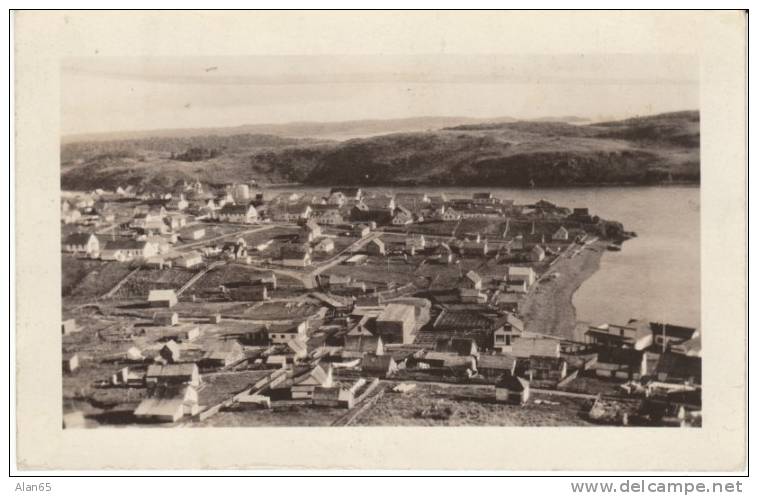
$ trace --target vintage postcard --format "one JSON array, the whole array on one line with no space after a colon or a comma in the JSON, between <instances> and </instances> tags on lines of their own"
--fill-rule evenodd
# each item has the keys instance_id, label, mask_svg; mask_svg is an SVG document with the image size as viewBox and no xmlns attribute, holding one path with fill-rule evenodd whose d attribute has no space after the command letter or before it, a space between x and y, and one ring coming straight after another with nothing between
<instances>
[{"instance_id":1,"label":"vintage postcard","mask_svg":"<svg viewBox=\"0 0 758 496\"><path fill-rule=\"evenodd\" d=\"M739 12L539 12L182 12L21 12L16 15L17 392L18 465L22 468L376 468L740 470L745 456L745 16ZM155 446L139 457L129 446ZM570 454L578 442L591 457ZM639 453L653 443L657 453Z\"/></svg>"}]
</instances>

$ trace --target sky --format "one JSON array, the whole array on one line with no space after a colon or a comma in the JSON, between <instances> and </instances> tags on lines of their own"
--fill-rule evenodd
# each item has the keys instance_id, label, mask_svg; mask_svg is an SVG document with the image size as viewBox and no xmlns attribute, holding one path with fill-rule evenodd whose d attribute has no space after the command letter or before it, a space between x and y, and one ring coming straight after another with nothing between
<instances>
[{"instance_id":1,"label":"sky","mask_svg":"<svg viewBox=\"0 0 758 496\"><path fill-rule=\"evenodd\" d=\"M457 116L481 118L511 117L523 119L574 115L591 119L619 118L699 108L698 59L686 55L582 54L552 55L376 55L209 57L93 57L65 59L61 67L61 123L63 135L104 132L206 127L224 127L250 124L402 118L424 116Z\"/></svg>"}]
</instances>

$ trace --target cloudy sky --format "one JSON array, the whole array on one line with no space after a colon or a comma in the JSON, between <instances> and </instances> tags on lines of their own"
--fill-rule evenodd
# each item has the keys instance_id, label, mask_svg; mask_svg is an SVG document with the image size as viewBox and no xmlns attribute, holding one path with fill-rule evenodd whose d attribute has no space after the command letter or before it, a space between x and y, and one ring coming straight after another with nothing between
<instances>
[{"instance_id":1,"label":"cloudy sky","mask_svg":"<svg viewBox=\"0 0 758 496\"><path fill-rule=\"evenodd\" d=\"M421 116L513 117L522 119L572 115L590 118L618 118L699 107L697 59L683 55L652 55L540 55L320 56L121 58L90 57L65 60L61 68L61 114L63 134L175 128L215 127L300 121L333 121L399 118Z\"/></svg>"}]
</instances>

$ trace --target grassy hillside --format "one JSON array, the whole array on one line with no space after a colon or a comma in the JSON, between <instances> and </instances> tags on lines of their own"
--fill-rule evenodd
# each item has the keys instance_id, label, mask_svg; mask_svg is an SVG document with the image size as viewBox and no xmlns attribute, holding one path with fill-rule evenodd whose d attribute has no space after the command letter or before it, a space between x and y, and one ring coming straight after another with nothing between
<instances>
[{"instance_id":1,"label":"grassy hillside","mask_svg":"<svg viewBox=\"0 0 758 496\"><path fill-rule=\"evenodd\" d=\"M169 185L180 179L199 179L212 183L255 179L264 183L297 182L308 184L413 185L537 186L542 187L605 184L653 184L670 181L699 182L699 113L682 112L588 125L538 121L469 124L433 131L391 134L339 142L260 135L210 136L171 138L150 138L120 141L64 144L61 150L63 188L70 189L117 186L121 184ZM175 159L192 147L213 150L213 158L188 162Z\"/></svg>"}]
</instances>

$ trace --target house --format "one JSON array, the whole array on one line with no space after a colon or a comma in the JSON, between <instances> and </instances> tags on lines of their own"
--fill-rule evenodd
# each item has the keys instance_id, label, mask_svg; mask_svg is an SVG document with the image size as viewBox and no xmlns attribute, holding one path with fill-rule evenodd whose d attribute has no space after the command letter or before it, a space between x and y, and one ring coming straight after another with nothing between
<instances>
[{"instance_id":1,"label":"house","mask_svg":"<svg viewBox=\"0 0 758 496\"><path fill-rule=\"evenodd\" d=\"M309 243L314 241L322 236L322 232L321 228L318 224L314 219L310 219L300 228L299 235L299 241L302 243Z\"/></svg>"},{"instance_id":2,"label":"house","mask_svg":"<svg viewBox=\"0 0 758 496\"><path fill-rule=\"evenodd\" d=\"M192 227L186 229L181 232L179 237L183 240L198 240L204 238L206 234L205 227Z\"/></svg>"},{"instance_id":3,"label":"house","mask_svg":"<svg viewBox=\"0 0 758 496\"><path fill-rule=\"evenodd\" d=\"M530 389L529 382L524 379L506 372L496 384L495 389L496 401L510 404L523 405L528 401L530 394Z\"/></svg>"},{"instance_id":4,"label":"house","mask_svg":"<svg viewBox=\"0 0 758 496\"><path fill-rule=\"evenodd\" d=\"M461 282L461 287L471 289L482 290L482 278L475 271L471 270L466 273Z\"/></svg>"},{"instance_id":5,"label":"house","mask_svg":"<svg viewBox=\"0 0 758 496\"><path fill-rule=\"evenodd\" d=\"M638 379L643 376L648 374L648 368L647 363L648 355L646 352L635 350L631 348L603 348L598 351L597 360L590 368L594 369L596 375L600 377L629 380L630 379Z\"/></svg>"},{"instance_id":6,"label":"house","mask_svg":"<svg viewBox=\"0 0 758 496\"><path fill-rule=\"evenodd\" d=\"M312 211L311 205L307 203L303 202L292 203L288 202L274 202L269 204L268 209L268 216L275 221L288 222L296 222L308 219Z\"/></svg>"},{"instance_id":7,"label":"house","mask_svg":"<svg viewBox=\"0 0 758 496\"><path fill-rule=\"evenodd\" d=\"M204 366L221 368L229 366L239 362L245 359L245 354L243 349L239 342L235 340L227 340L215 346L203 355L201 362Z\"/></svg>"},{"instance_id":8,"label":"house","mask_svg":"<svg viewBox=\"0 0 758 496\"><path fill-rule=\"evenodd\" d=\"M353 227L353 235L354 235L360 238L364 238L370 234L370 227L364 224L359 224Z\"/></svg>"},{"instance_id":9,"label":"house","mask_svg":"<svg viewBox=\"0 0 758 496\"><path fill-rule=\"evenodd\" d=\"M84 254L95 257L99 252L100 248L100 243L96 235L92 233L74 233L67 236L63 241L63 251L69 253L80 254Z\"/></svg>"},{"instance_id":10,"label":"house","mask_svg":"<svg viewBox=\"0 0 758 496\"><path fill-rule=\"evenodd\" d=\"M518 285L525 286L527 290L536 282L536 274L531 267L510 266L507 268L506 281L509 286L513 285L520 286Z\"/></svg>"},{"instance_id":11,"label":"house","mask_svg":"<svg viewBox=\"0 0 758 496\"><path fill-rule=\"evenodd\" d=\"M153 324L160 326L173 326L179 324L179 316L177 312L156 312L153 317Z\"/></svg>"},{"instance_id":12,"label":"house","mask_svg":"<svg viewBox=\"0 0 758 496\"><path fill-rule=\"evenodd\" d=\"M439 339L435 342L435 352L455 353L462 356L479 356L479 351L475 339L461 338L445 338Z\"/></svg>"},{"instance_id":13,"label":"house","mask_svg":"<svg viewBox=\"0 0 758 496\"><path fill-rule=\"evenodd\" d=\"M397 364L391 355L366 355L361 362L361 369L364 374L369 376L376 377L387 378L394 374L399 369Z\"/></svg>"},{"instance_id":14,"label":"house","mask_svg":"<svg viewBox=\"0 0 758 496\"><path fill-rule=\"evenodd\" d=\"M440 212L438 216L440 220L445 221L459 221L462 217L461 213L457 210L450 207L445 208L443 207Z\"/></svg>"},{"instance_id":15,"label":"house","mask_svg":"<svg viewBox=\"0 0 758 496\"><path fill-rule=\"evenodd\" d=\"M332 253L335 247L334 240L331 238L324 238L315 245L314 250L315 252L325 254Z\"/></svg>"},{"instance_id":16,"label":"house","mask_svg":"<svg viewBox=\"0 0 758 496\"><path fill-rule=\"evenodd\" d=\"M181 356L181 352L180 347L174 340L170 340L160 349L159 354L166 362L170 363L174 363L178 362Z\"/></svg>"},{"instance_id":17,"label":"house","mask_svg":"<svg viewBox=\"0 0 758 496\"><path fill-rule=\"evenodd\" d=\"M259 216L255 207L250 204L243 204L239 205L235 204L225 204L218 213L218 217L221 222L225 222L245 224L253 223L258 220Z\"/></svg>"},{"instance_id":18,"label":"house","mask_svg":"<svg viewBox=\"0 0 758 496\"><path fill-rule=\"evenodd\" d=\"M565 227L561 226L552 234L551 239L554 241L563 242L567 242L569 239L569 231Z\"/></svg>"},{"instance_id":19,"label":"house","mask_svg":"<svg viewBox=\"0 0 758 496\"><path fill-rule=\"evenodd\" d=\"M148 397L141 401L133 413L137 420L148 422L175 422L186 416L194 416L199 412L198 395L196 389L191 386L179 386L177 387L160 387L153 390Z\"/></svg>"},{"instance_id":20,"label":"house","mask_svg":"<svg viewBox=\"0 0 758 496\"><path fill-rule=\"evenodd\" d=\"M293 267L306 267L311 265L311 250L308 245L300 244L288 244L283 246L282 247L280 253L281 263L286 266Z\"/></svg>"},{"instance_id":21,"label":"house","mask_svg":"<svg viewBox=\"0 0 758 496\"><path fill-rule=\"evenodd\" d=\"M426 247L426 238L422 235L414 235L406 238L404 242L406 250L413 253L424 250Z\"/></svg>"},{"instance_id":22,"label":"house","mask_svg":"<svg viewBox=\"0 0 758 496\"><path fill-rule=\"evenodd\" d=\"M338 193L342 194L345 200L360 201L363 195L361 188L347 187L336 187L331 189L329 195L330 197L335 194Z\"/></svg>"},{"instance_id":23,"label":"house","mask_svg":"<svg viewBox=\"0 0 758 496\"><path fill-rule=\"evenodd\" d=\"M510 292L506 292L496 291L492 299L492 304L496 306L498 309L510 312L518 313L523 298L522 298L521 294Z\"/></svg>"},{"instance_id":24,"label":"house","mask_svg":"<svg viewBox=\"0 0 758 496\"><path fill-rule=\"evenodd\" d=\"M360 378L348 388L341 386L336 386L327 388L315 387L313 395L313 404L317 406L345 408L349 409L353 408L355 399L355 391L361 388L366 383L365 379Z\"/></svg>"},{"instance_id":25,"label":"house","mask_svg":"<svg viewBox=\"0 0 758 496\"><path fill-rule=\"evenodd\" d=\"M448 243L442 242L433 248L432 255L435 260L442 264L449 264L453 262L455 257L454 256L452 249Z\"/></svg>"},{"instance_id":26,"label":"house","mask_svg":"<svg viewBox=\"0 0 758 496\"><path fill-rule=\"evenodd\" d=\"M163 307L170 308L176 305L178 301L175 291L173 289L169 290L150 290L147 300L149 307Z\"/></svg>"},{"instance_id":27,"label":"house","mask_svg":"<svg viewBox=\"0 0 758 496\"><path fill-rule=\"evenodd\" d=\"M486 256L489 251L489 247L487 239L485 239L478 242L476 241L470 241L462 240L457 242L456 247L460 256Z\"/></svg>"},{"instance_id":28,"label":"house","mask_svg":"<svg viewBox=\"0 0 758 496\"><path fill-rule=\"evenodd\" d=\"M490 192L477 192L472 195L472 198L475 203L491 203L497 200L495 198Z\"/></svg>"},{"instance_id":29,"label":"house","mask_svg":"<svg viewBox=\"0 0 758 496\"><path fill-rule=\"evenodd\" d=\"M180 194L176 196L172 196L170 200L167 205L168 209L177 211L181 211L186 209L189 205L188 201L185 198L184 194Z\"/></svg>"},{"instance_id":30,"label":"house","mask_svg":"<svg viewBox=\"0 0 758 496\"><path fill-rule=\"evenodd\" d=\"M392 217L391 224L397 226L402 226L407 225L413 223L413 217L411 213L398 207L395 211L394 215Z\"/></svg>"},{"instance_id":31,"label":"house","mask_svg":"<svg viewBox=\"0 0 758 496\"><path fill-rule=\"evenodd\" d=\"M357 334L349 334L345 336L344 346L341 356L344 359L362 358L367 354L372 354L376 356L380 356L384 355L384 348L382 340L380 336L375 336L355 333Z\"/></svg>"},{"instance_id":32,"label":"house","mask_svg":"<svg viewBox=\"0 0 758 496\"><path fill-rule=\"evenodd\" d=\"M549 381L557 383L566 377L567 373L567 363L565 359L559 357L549 356L545 356L531 355L528 361L528 376L530 381Z\"/></svg>"},{"instance_id":33,"label":"house","mask_svg":"<svg viewBox=\"0 0 758 496\"><path fill-rule=\"evenodd\" d=\"M508 313L493 323L493 330L492 335L493 337L492 348L499 352L511 352L514 341L521 336L524 330L524 326L523 322L511 313ZM553 349L551 344L550 349ZM525 349L522 353L526 352Z\"/></svg>"},{"instance_id":34,"label":"house","mask_svg":"<svg viewBox=\"0 0 758 496\"><path fill-rule=\"evenodd\" d=\"M476 358L472 356L462 356L456 353L432 351L427 351L423 356L417 359L420 363L425 363L431 367L438 368L449 368L466 369L475 372L477 369Z\"/></svg>"},{"instance_id":35,"label":"house","mask_svg":"<svg viewBox=\"0 0 758 496\"><path fill-rule=\"evenodd\" d=\"M203 261L201 252L195 251L189 251L191 252L184 253L175 259L175 263L178 267L189 268L195 267L202 264Z\"/></svg>"},{"instance_id":36,"label":"house","mask_svg":"<svg viewBox=\"0 0 758 496\"><path fill-rule=\"evenodd\" d=\"M201 334L200 327L194 324L186 324L181 326L176 335L177 339L182 342L189 342L193 341L198 338Z\"/></svg>"},{"instance_id":37,"label":"house","mask_svg":"<svg viewBox=\"0 0 758 496\"><path fill-rule=\"evenodd\" d=\"M560 357L560 343L557 339L539 338L534 338L518 337L513 340L511 353L518 358L528 358L532 356L537 356Z\"/></svg>"},{"instance_id":38,"label":"house","mask_svg":"<svg viewBox=\"0 0 758 496\"><path fill-rule=\"evenodd\" d=\"M324 366L320 364L317 365L307 373L293 379L291 389L291 396L293 400L302 399L313 399L314 389L318 387L325 388L333 387L333 374L331 365Z\"/></svg>"},{"instance_id":39,"label":"house","mask_svg":"<svg viewBox=\"0 0 758 496\"><path fill-rule=\"evenodd\" d=\"M307 321L303 321L297 324L292 324L272 325L268 327L266 331L268 341L273 344L286 344L287 341L295 339L307 340Z\"/></svg>"},{"instance_id":40,"label":"house","mask_svg":"<svg viewBox=\"0 0 758 496\"><path fill-rule=\"evenodd\" d=\"M415 307L411 305L396 303L389 303L376 319L376 333L382 337L384 343L400 343L404 344L411 343L413 339L412 333L415 327Z\"/></svg>"},{"instance_id":41,"label":"house","mask_svg":"<svg viewBox=\"0 0 758 496\"><path fill-rule=\"evenodd\" d=\"M201 379L198 367L195 363L177 363L175 364L152 364L148 366L145 375L145 383L148 387L172 385L190 385L196 387L200 385Z\"/></svg>"},{"instance_id":42,"label":"house","mask_svg":"<svg viewBox=\"0 0 758 496\"><path fill-rule=\"evenodd\" d=\"M79 359L78 355L74 353L75 354L64 354L62 360L62 367L63 371L67 373L71 373L77 370L80 366Z\"/></svg>"},{"instance_id":43,"label":"house","mask_svg":"<svg viewBox=\"0 0 758 496\"><path fill-rule=\"evenodd\" d=\"M69 319L62 321L62 335L68 335L79 331L75 319Z\"/></svg>"},{"instance_id":44,"label":"house","mask_svg":"<svg viewBox=\"0 0 758 496\"><path fill-rule=\"evenodd\" d=\"M394 209L384 208L369 207L361 203L358 203L351 208L350 215L351 220L359 222L374 222L379 225L390 224L392 220Z\"/></svg>"},{"instance_id":45,"label":"house","mask_svg":"<svg viewBox=\"0 0 758 496\"><path fill-rule=\"evenodd\" d=\"M228 258L234 260L245 260L248 256L247 244L243 237L233 242L228 242L223 244L222 253Z\"/></svg>"},{"instance_id":46,"label":"house","mask_svg":"<svg viewBox=\"0 0 758 496\"><path fill-rule=\"evenodd\" d=\"M462 287L458 290L460 300L462 303L485 304L487 301L487 294L478 289L473 289Z\"/></svg>"},{"instance_id":47,"label":"house","mask_svg":"<svg viewBox=\"0 0 758 496\"><path fill-rule=\"evenodd\" d=\"M700 385L702 382L702 359L698 356L689 356L684 354L671 352L666 352L660 355L657 365L653 373L654 378L662 382L669 382L695 384Z\"/></svg>"},{"instance_id":48,"label":"house","mask_svg":"<svg viewBox=\"0 0 758 496\"><path fill-rule=\"evenodd\" d=\"M496 379L502 377L504 373L515 374L516 363L517 361L515 357L505 354L500 354L498 355L479 355L477 362L477 369L479 374L488 379Z\"/></svg>"},{"instance_id":49,"label":"house","mask_svg":"<svg viewBox=\"0 0 758 496\"><path fill-rule=\"evenodd\" d=\"M652 323L651 321L650 326L653 336L653 342L656 347L664 352L670 349L674 346L683 344L684 342L700 337L699 329L662 323Z\"/></svg>"},{"instance_id":50,"label":"house","mask_svg":"<svg viewBox=\"0 0 758 496\"><path fill-rule=\"evenodd\" d=\"M133 260L137 258L149 258L158 254L158 245L152 241L145 240L141 241L130 239L121 239L123 240L108 241L100 248L100 256L101 260L125 262Z\"/></svg>"},{"instance_id":51,"label":"house","mask_svg":"<svg viewBox=\"0 0 758 496\"><path fill-rule=\"evenodd\" d=\"M539 262L545 259L545 250L539 245L534 245L529 253L528 258L532 262Z\"/></svg>"},{"instance_id":52,"label":"house","mask_svg":"<svg viewBox=\"0 0 758 496\"><path fill-rule=\"evenodd\" d=\"M636 350L643 350L650 347L653 343L653 334L648 322L631 320L627 325L603 324L596 326L589 326L584 335L585 343L593 346L600 347L632 348Z\"/></svg>"},{"instance_id":53,"label":"house","mask_svg":"<svg viewBox=\"0 0 758 496\"><path fill-rule=\"evenodd\" d=\"M332 226L341 224L345 221L341 212L336 209L323 210L314 208L313 220L320 225L330 225Z\"/></svg>"},{"instance_id":54,"label":"house","mask_svg":"<svg viewBox=\"0 0 758 496\"><path fill-rule=\"evenodd\" d=\"M384 242L379 238L372 238L366 245L365 249L368 254L374 256L382 256L386 255L386 250Z\"/></svg>"}]
</instances>

